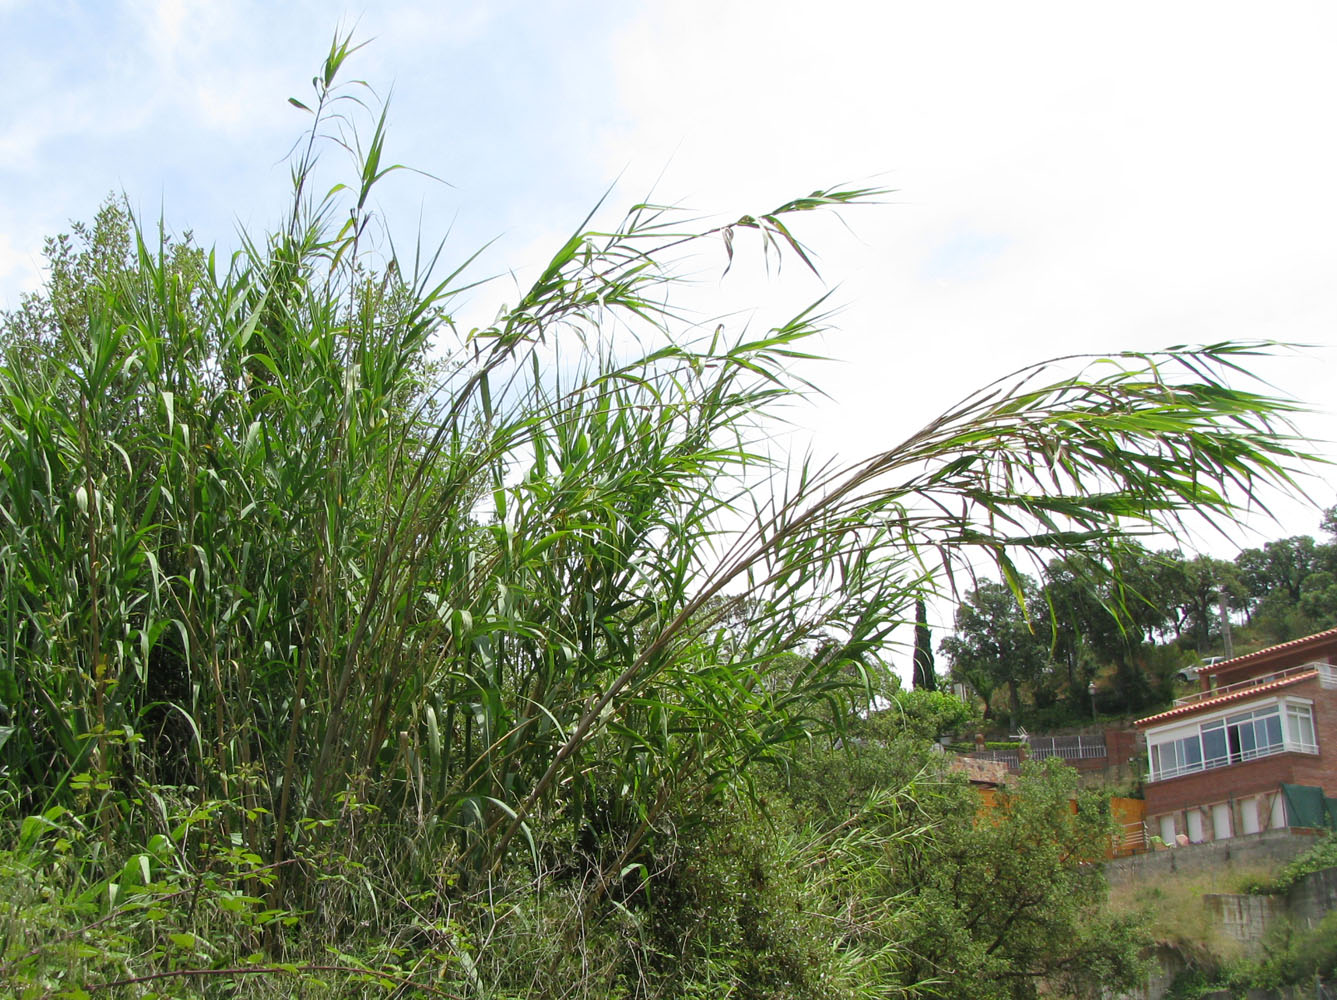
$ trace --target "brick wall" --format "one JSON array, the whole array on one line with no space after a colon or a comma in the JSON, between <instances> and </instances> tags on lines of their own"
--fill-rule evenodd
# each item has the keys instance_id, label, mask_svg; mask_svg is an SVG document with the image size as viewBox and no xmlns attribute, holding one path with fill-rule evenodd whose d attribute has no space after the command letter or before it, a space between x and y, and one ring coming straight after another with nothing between
<instances>
[{"instance_id":1,"label":"brick wall","mask_svg":"<svg viewBox=\"0 0 1337 1000\"><path fill-rule=\"evenodd\" d=\"M1128 729L1111 729L1105 731L1107 754L1111 761L1121 764L1126 764L1135 758L1141 749L1142 737L1136 730Z\"/></svg>"},{"instance_id":2,"label":"brick wall","mask_svg":"<svg viewBox=\"0 0 1337 1000\"><path fill-rule=\"evenodd\" d=\"M1316 678L1291 688L1287 693L1312 700L1319 754L1283 753L1247 762L1147 784L1144 792L1153 834L1159 833L1157 818L1168 813L1182 814L1188 808L1227 802L1273 792L1283 783L1311 785L1324 788L1330 795L1337 791L1337 691L1321 689ZM1238 806L1233 809L1236 833L1242 828ZM1176 822L1178 832L1185 832L1185 823L1181 814ZM1260 817L1266 829L1267 817Z\"/></svg>"},{"instance_id":3,"label":"brick wall","mask_svg":"<svg viewBox=\"0 0 1337 1000\"><path fill-rule=\"evenodd\" d=\"M1300 782L1326 788L1329 795L1337 795L1337 690L1322 689L1315 680L1311 694L1309 684L1303 685L1304 691L1302 697L1313 697L1316 734L1316 740L1320 751L1317 760L1311 757L1307 772L1314 779Z\"/></svg>"}]
</instances>

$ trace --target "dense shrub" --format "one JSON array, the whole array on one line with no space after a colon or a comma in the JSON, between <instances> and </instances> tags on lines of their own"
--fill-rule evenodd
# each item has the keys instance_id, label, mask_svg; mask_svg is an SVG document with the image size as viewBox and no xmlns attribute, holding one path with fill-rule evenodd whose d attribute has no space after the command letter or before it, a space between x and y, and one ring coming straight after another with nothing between
<instances>
[{"instance_id":1,"label":"dense shrub","mask_svg":"<svg viewBox=\"0 0 1337 1000\"><path fill-rule=\"evenodd\" d=\"M997 889L1006 867L965 860L1030 814L1018 804L1003 824L908 821L921 786L899 776L827 815L756 811L765 772L835 739L851 755L872 695L887 689L885 647L918 598L978 553L1014 577L1016 558L1079 550L1113 557L1135 530L1173 527L1190 511L1232 518L1259 481L1289 482L1288 404L1224 384L1252 348L1231 344L1095 360L1086 372L1035 366L968 397L897 446L846 466L783 468L761 446L777 410L807 389L792 369L824 322L817 305L759 331L727 322L708 333L680 318L673 298L685 253L713 246L729 261L748 237L811 267L792 228L805 213L863 203L877 192L832 187L710 227L643 203L614 225L586 222L490 326L458 330L450 311L471 279L399 258L374 240L371 192L389 173L384 112L364 118L366 92L338 83L352 44L338 37L314 81L310 131L295 149L292 212L229 260L165 233L148 234L116 204L49 247L50 284L0 321L0 680L0 786L20 848L5 859L8 933L2 967L28 994L188 983L207 994L282 993L282 976L328 979L328 990L523 995L691 995L720 985L746 995L858 994L943 975L940 957L918 972L902 951L935 955L926 926L906 922L902 891L938 899L931 920L953 915L942 863L958 857L962 899ZM1043 809L1024 854L1054 860L1049 837L1089 829ZM1066 865L1063 922L1095 898L1095 879ZM353 154L345 183L329 185L322 154ZM978 967L994 969L1004 945L977 944ZM678 952L691 962L687 980L660 970ZM1017 954L1018 976L1058 975ZM919 882L903 883L903 844Z\"/></svg>"}]
</instances>

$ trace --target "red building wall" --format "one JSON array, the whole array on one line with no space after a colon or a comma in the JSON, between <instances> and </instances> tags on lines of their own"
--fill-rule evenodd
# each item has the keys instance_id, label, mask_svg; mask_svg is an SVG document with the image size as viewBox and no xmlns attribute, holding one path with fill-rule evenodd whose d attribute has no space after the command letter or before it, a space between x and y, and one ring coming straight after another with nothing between
<instances>
[{"instance_id":1,"label":"red building wall","mask_svg":"<svg viewBox=\"0 0 1337 1000\"><path fill-rule=\"evenodd\" d=\"M1144 791L1147 807L1146 813L1155 834L1159 817L1176 813L1176 826L1179 833L1185 832L1184 810L1225 802L1231 803L1235 835L1243 829L1237 800L1276 792L1282 783L1299 784L1323 787L1330 795L1337 791L1337 690L1323 690L1316 676L1287 689L1285 694L1312 699L1316 741L1319 749L1318 755L1289 752L1274 755L1247 762L1146 784ZM1263 828L1269 824L1263 817Z\"/></svg>"}]
</instances>

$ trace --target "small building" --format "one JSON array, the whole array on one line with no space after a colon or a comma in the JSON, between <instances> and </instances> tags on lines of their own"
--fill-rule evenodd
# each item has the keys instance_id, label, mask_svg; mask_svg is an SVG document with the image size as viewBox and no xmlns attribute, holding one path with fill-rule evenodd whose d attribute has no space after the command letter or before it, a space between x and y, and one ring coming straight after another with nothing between
<instances>
[{"instance_id":1,"label":"small building","mask_svg":"<svg viewBox=\"0 0 1337 1000\"><path fill-rule=\"evenodd\" d=\"M1144 792L1149 831L1167 844L1196 843L1303 825L1282 786L1308 786L1337 797L1337 631L1333 629L1206 666L1197 673L1198 691L1176 701L1173 708L1135 722L1145 736L1149 766Z\"/></svg>"},{"instance_id":2,"label":"small building","mask_svg":"<svg viewBox=\"0 0 1337 1000\"><path fill-rule=\"evenodd\" d=\"M982 792L992 790L1007 782L1009 775L1007 762L978 759L967 756L953 756L948 765L949 772L964 774L970 784Z\"/></svg>"}]
</instances>

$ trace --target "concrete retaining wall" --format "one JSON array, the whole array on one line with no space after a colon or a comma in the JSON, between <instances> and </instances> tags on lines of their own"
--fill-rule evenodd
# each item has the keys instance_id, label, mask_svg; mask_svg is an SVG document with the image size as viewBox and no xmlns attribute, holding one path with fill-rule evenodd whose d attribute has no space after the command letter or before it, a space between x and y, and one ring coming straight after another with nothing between
<instances>
[{"instance_id":1,"label":"concrete retaining wall","mask_svg":"<svg viewBox=\"0 0 1337 1000\"><path fill-rule=\"evenodd\" d=\"M1261 940L1268 931L1287 918L1289 912L1284 897L1240 894L1204 894L1202 898L1204 905L1213 919L1227 935L1238 941L1252 943Z\"/></svg>"},{"instance_id":2,"label":"concrete retaining wall","mask_svg":"<svg viewBox=\"0 0 1337 1000\"><path fill-rule=\"evenodd\" d=\"M1337 867L1309 874L1302 879L1284 896L1228 894L1203 894L1203 904L1227 935L1246 944L1257 944L1269 929L1288 920L1311 928L1330 912L1337 912ZM1148 957L1152 960L1153 970L1145 988L1123 996L1118 1000L1159 1000L1167 993L1175 978L1185 967L1184 958L1171 948L1159 945ZM1248 1000L1307 1000L1313 996L1325 1000L1337 1000L1337 987L1330 983L1325 985L1312 985L1284 991L1249 991ZM1205 1000L1239 1000L1226 993L1206 995ZM1145 855L1109 863L1106 868L1141 860ZM1136 874L1150 876L1145 866ZM1198 849L1182 849L1179 853L1186 854Z\"/></svg>"},{"instance_id":3,"label":"concrete retaining wall","mask_svg":"<svg viewBox=\"0 0 1337 1000\"><path fill-rule=\"evenodd\" d=\"M1315 831L1283 830L1269 831L1184 847L1166 848L1107 862L1105 872L1112 885L1134 883L1162 878L1169 873L1197 874L1218 873L1231 868L1279 868L1312 846L1316 835Z\"/></svg>"},{"instance_id":4,"label":"concrete retaining wall","mask_svg":"<svg viewBox=\"0 0 1337 1000\"><path fill-rule=\"evenodd\" d=\"M1304 926L1311 928L1321 921L1326 914L1337 910L1337 868L1329 868L1310 874L1293 886L1287 895L1286 901L1290 916Z\"/></svg>"}]
</instances>

